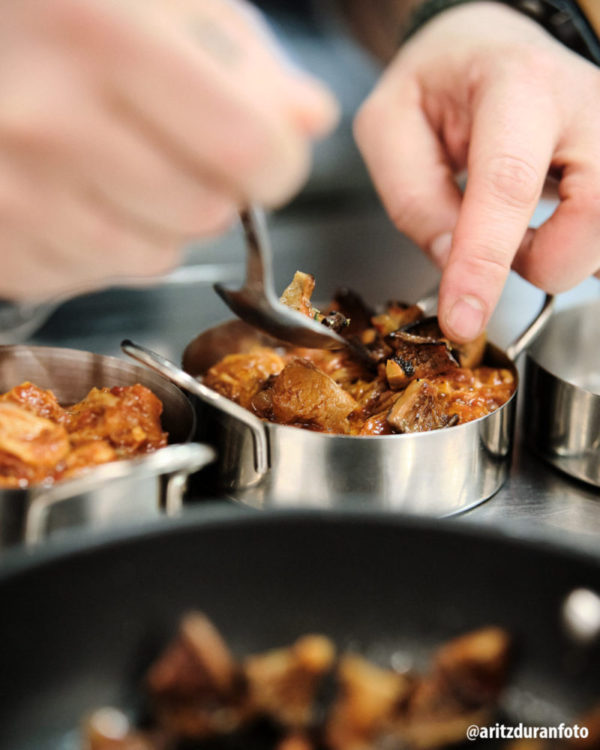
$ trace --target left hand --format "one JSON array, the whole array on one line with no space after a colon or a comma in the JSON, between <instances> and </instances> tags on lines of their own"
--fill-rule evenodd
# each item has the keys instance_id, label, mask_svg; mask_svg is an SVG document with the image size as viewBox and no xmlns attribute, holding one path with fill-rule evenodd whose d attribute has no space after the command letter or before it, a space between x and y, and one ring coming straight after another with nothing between
<instances>
[{"instance_id":1,"label":"left hand","mask_svg":"<svg viewBox=\"0 0 600 750\"><path fill-rule=\"evenodd\" d=\"M497 303L511 267L538 287L554 294L572 287L600 268L600 70L565 47L525 16L497 3L480 2L449 9L433 19L402 48L357 116L354 134L387 209L398 228L414 239L443 271L439 301L439 321L446 335L458 343L473 339L484 329ZM559 206L552 217L536 230L527 229L549 171L559 178ZM468 184L463 197L453 177L467 166Z\"/></svg>"}]
</instances>

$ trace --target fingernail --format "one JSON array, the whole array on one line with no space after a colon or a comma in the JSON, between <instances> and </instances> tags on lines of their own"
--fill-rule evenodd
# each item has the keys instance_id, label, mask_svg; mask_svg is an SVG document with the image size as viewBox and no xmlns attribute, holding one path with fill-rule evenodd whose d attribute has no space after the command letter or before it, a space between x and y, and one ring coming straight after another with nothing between
<instances>
[{"instance_id":1,"label":"fingernail","mask_svg":"<svg viewBox=\"0 0 600 750\"><path fill-rule=\"evenodd\" d=\"M483 328L484 320L485 307L479 299L470 295L466 295L461 297L454 303L446 317L446 324L451 333L458 340L463 340L467 341L475 339L481 332Z\"/></svg>"},{"instance_id":2,"label":"fingernail","mask_svg":"<svg viewBox=\"0 0 600 750\"><path fill-rule=\"evenodd\" d=\"M452 232L447 232L440 235L431 242L430 247L430 254L436 264L440 267L445 266L449 255L452 243Z\"/></svg>"}]
</instances>

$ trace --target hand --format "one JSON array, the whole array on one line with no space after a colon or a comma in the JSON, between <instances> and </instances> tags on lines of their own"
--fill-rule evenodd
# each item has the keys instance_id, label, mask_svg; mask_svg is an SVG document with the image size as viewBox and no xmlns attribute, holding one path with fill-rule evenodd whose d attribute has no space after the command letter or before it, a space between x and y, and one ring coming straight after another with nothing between
<instances>
[{"instance_id":1,"label":"hand","mask_svg":"<svg viewBox=\"0 0 600 750\"><path fill-rule=\"evenodd\" d=\"M447 336L460 343L476 337L486 325L497 302L511 266L525 278L546 291L556 293L572 287L600 268L600 71L547 34L537 23L503 5L481 2L446 10L426 25L400 51L356 117L355 135L383 201L396 226L416 241L443 270L439 302L440 323ZM552 217L536 231L527 228L549 172L558 178L559 206ZM467 186L463 197L456 184L455 174L468 167Z\"/></svg>"},{"instance_id":2,"label":"hand","mask_svg":"<svg viewBox=\"0 0 600 750\"><path fill-rule=\"evenodd\" d=\"M0 23L0 233L3 262L0 277L0 297L36 301L57 293L92 286L124 276L145 277L163 273L177 263L180 245L187 239L222 231L236 214L238 206L253 200L273 207L287 200L299 189L309 170L311 140L327 132L336 121L336 106L331 96L318 84L285 65L245 8L224 0L58 0L20 0L4 6Z\"/></svg>"}]
</instances>

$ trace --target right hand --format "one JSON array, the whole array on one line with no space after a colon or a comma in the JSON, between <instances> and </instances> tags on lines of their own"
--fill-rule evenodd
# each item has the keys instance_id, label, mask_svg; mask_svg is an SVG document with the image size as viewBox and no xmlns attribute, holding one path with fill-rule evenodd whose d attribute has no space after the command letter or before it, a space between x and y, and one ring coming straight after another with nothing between
<instances>
[{"instance_id":1,"label":"right hand","mask_svg":"<svg viewBox=\"0 0 600 750\"><path fill-rule=\"evenodd\" d=\"M148 277L166 272L177 263L180 247L188 238L208 236L226 228L242 205L253 200L272 207L287 201L301 187L310 166L310 140L326 133L336 122L336 103L320 85L282 63L266 36L249 17L250 9L222 0L70 0L14 0L3 7L0 22L0 232L3 257L0 298L39 301L58 293L92 287L123 277Z\"/></svg>"}]
</instances>

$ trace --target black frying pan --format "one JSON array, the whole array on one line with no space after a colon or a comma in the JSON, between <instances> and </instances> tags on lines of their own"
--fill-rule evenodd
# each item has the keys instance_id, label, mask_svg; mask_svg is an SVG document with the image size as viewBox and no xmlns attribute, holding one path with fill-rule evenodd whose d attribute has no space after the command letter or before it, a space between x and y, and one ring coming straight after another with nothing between
<instances>
[{"instance_id":1,"label":"black frying pan","mask_svg":"<svg viewBox=\"0 0 600 750\"><path fill-rule=\"evenodd\" d=\"M180 615L191 607L205 610L239 654L285 644L306 631L323 631L343 646L354 645L372 658L387 659L393 652L421 657L431 646L470 628L493 622L509 629L517 641L517 659L506 707L511 720L555 725L571 719L600 697L600 645L576 646L563 629L560 616L561 603L572 589L583 586L600 590L600 559L541 545L530 544L448 522L444 524L366 514L250 514L240 511L204 512L203 516L150 526L126 536L66 543L63 548L10 559L0 568L0 748L14 750L78 747L71 733L82 714L106 703L132 708L143 671L173 633Z\"/></svg>"}]
</instances>

